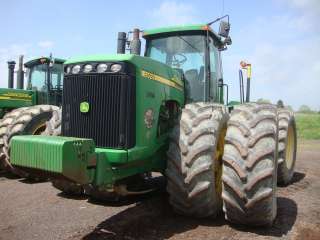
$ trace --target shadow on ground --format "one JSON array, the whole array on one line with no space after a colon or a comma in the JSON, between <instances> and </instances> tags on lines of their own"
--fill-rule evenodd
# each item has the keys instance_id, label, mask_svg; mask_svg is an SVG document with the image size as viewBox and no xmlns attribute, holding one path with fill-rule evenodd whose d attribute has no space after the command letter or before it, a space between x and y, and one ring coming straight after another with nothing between
<instances>
[{"instance_id":1,"label":"shadow on ground","mask_svg":"<svg viewBox=\"0 0 320 240\"><path fill-rule=\"evenodd\" d=\"M290 183L288 184L278 184L278 187L281 188L285 188L289 186L291 186L302 181L306 176L306 174L302 172L294 172L294 174L292 178Z\"/></svg>"},{"instance_id":2,"label":"shadow on ground","mask_svg":"<svg viewBox=\"0 0 320 240\"><path fill-rule=\"evenodd\" d=\"M290 184L294 184L303 180L306 176L306 174L301 172L295 172L291 181Z\"/></svg>"},{"instance_id":3,"label":"shadow on ground","mask_svg":"<svg viewBox=\"0 0 320 240\"><path fill-rule=\"evenodd\" d=\"M212 231L219 230L214 227L217 227L230 224L224 218L222 214L216 219L195 219L180 216L174 213L168 202L166 193L159 193L148 198L136 203L133 207L127 209L109 218L102 222L90 233L83 237L84 240L99 240L106 239L110 240L125 239L144 239L157 240L169 238L176 234L183 233L201 226L212 228ZM265 236L273 236L280 237L288 233L296 221L297 211L297 206L295 202L287 198L280 197L277 199L278 207L278 214L273 226L269 228L252 228L230 225L234 229L237 231L250 232Z\"/></svg>"},{"instance_id":4,"label":"shadow on ground","mask_svg":"<svg viewBox=\"0 0 320 240\"><path fill-rule=\"evenodd\" d=\"M232 227L240 231L247 232L255 233L259 235L267 236L280 237L287 234L292 228L294 224L296 221L298 211L297 206L297 204L292 200L288 198L282 197L278 197L277 200L277 216L272 226L273 227L266 227L250 228L242 226L232 225Z\"/></svg>"},{"instance_id":5,"label":"shadow on ground","mask_svg":"<svg viewBox=\"0 0 320 240\"><path fill-rule=\"evenodd\" d=\"M18 181L22 182L20 183L29 184L35 184L47 182L49 181L46 179L38 179L28 178L24 178Z\"/></svg>"},{"instance_id":6,"label":"shadow on ground","mask_svg":"<svg viewBox=\"0 0 320 240\"><path fill-rule=\"evenodd\" d=\"M13 179L19 179L22 178L8 171L4 170L0 170L0 178Z\"/></svg>"}]
</instances>

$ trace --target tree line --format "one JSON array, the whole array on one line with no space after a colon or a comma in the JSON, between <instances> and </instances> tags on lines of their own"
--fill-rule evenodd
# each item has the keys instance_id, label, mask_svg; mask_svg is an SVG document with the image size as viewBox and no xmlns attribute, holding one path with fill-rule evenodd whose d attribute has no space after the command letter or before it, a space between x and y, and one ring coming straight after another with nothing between
<instances>
[{"instance_id":1,"label":"tree line","mask_svg":"<svg viewBox=\"0 0 320 240\"><path fill-rule=\"evenodd\" d=\"M310 107L307 105L304 104L300 106L297 112L302 113L319 113L320 115L320 108L318 111L314 110ZM259 98L257 101L259 103L267 103L271 104L271 101L268 99ZM284 101L280 100L278 102L278 106L280 103L280 105L282 104L283 106L283 102ZM285 106L287 107L291 110L293 110L292 106L288 105Z\"/></svg>"}]
</instances>

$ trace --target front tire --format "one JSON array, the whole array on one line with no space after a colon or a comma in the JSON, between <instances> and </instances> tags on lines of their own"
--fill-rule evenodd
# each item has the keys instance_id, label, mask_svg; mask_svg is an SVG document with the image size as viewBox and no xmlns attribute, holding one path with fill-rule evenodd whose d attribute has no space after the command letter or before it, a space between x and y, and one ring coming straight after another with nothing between
<instances>
[{"instance_id":1,"label":"front tire","mask_svg":"<svg viewBox=\"0 0 320 240\"><path fill-rule=\"evenodd\" d=\"M174 210L178 213L183 215L199 217L216 216L222 209L221 191L222 185L221 180L222 164L223 144L228 118L228 113L225 106L219 104L205 103L194 103L192 104L187 104L183 110L179 121L172 131L169 147L167 154L168 158L166 171L167 181L167 190L170 196L169 200Z\"/></svg>"},{"instance_id":2,"label":"front tire","mask_svg":"<svg viewBox=\"0 0 320 240\"><path fill-rule=\"evenodd\" d=\"M231 114L226 135L223 160L223 191L222 195L224 206L225 218L234 223L258 226L259 225L271 225L275 219L277 210L276 201L277 167L277 146L278 140L277 115L277 111L275 106L268 104L261 104L250 103L241 105L235 107Z\"/></svg>"}]
</instances>

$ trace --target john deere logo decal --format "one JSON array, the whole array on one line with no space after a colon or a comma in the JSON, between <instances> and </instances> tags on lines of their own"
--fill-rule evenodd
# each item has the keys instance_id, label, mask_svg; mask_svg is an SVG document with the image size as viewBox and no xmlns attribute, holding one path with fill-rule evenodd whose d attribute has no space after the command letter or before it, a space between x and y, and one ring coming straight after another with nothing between
<instances>
[{"instance_id":1,"label":"john deere logo decal","mask_svg":"<svg viewBox=\"0 0 320 240\"><path fill-rule=\"evenodd\" d=\"M89 112L90 106L88 102L81 102L80 105L80 112L84 113L88 113Z\"/></svg>"}]
</instances>

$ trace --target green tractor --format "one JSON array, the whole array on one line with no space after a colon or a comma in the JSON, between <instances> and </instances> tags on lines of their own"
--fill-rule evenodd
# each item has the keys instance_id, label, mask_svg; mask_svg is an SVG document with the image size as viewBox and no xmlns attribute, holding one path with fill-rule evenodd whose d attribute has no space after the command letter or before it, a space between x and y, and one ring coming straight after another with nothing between
<instances>
[{"instance_id":1,"label":"green tractor","mask_svg":"<svg viewBox=\"0 0 320 240\"><path fill-rule=\"evenodd\" d=\"M12 139L11 148L11 161L14 166L27 172L40 172L49 176L58 188L66 192L83 191L92 196L111 196L115 198L147 192L140 180L151 172L159 172L166 176L170 204L176 212L188 216L202 217L215 216L223 210L226 218L231 222L252 225L267 225L272 223L276 216L277 205L276 200L277 181L288 184L294 172L296 149L296 134L294 116L285 108L279 108L274 105L249 102L249 92L246 100L229 105L226 92L227 88L223 80L221 54L231 42L229 35L230 24L221 20L219 34L215 33L209 26L214 23L160 28L143 31L143 36L146 41L145 54L140 56L140 31L136 29L132 32L133 37L130 42L124 32L118 34L118 55L97 55L70 59L65 64L62 112L58 110L50 121L50 131L54 132L56 126L61 126L61 136L17 136ZM126 45L130 46L130 54L125 54Z\"/></svg>"},{"instance_id":2,"label":"green tractor","mask_svg":"<svg viewBox=\"0 0 320 240\"><path fill-rule=\"evenodd\" d=\"M0 163L1 167L18 173L10 163L10 140L15 135L29 134L37 135L43 133L46 127L46 122L51 119L53 111L58 109L62 101L63 66L65 60L49 57L43 57L32 59L24 64L26 72L23 69L23 56L20 56L17 77L16 89L14 89L14 77L15 61L8 62L8 67L9 71L8 78L8 88L0 88ZM24 90L24 75L27 74L27 85Z\"/></svg>"}]
</instances>

